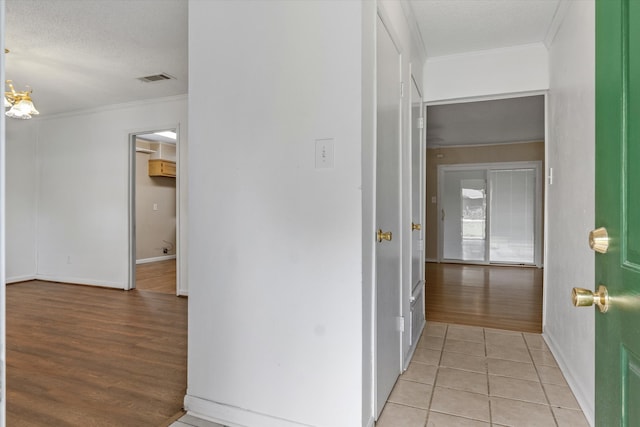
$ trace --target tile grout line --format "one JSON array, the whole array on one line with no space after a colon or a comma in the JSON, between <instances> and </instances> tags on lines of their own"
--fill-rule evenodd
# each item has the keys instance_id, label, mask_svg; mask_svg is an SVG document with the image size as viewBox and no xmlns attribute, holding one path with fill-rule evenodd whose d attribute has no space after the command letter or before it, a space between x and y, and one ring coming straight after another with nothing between
<instances>
[{"instance_id":1,"label":"tile grout line","mask_svg":"<svg viewBox=\"0 0 640 427\"><path fill-rule=\"evenodd\" d=\"M527 351L533 363L534 368L544 395L546 400L553 419L556 425L556 426L560 426L557 420L550 401L545 388L543 384L542 379L539 372L538 367L532 355L531 350L529 343L524 336L524 333L521 334L524 340Z\"/></svg>"},{"instance_id":2,"label":"tile grout line","mask_svg":"<svg viewBox=\"0 0 640 427\"><path fill-rule=\"evenodd\" d=\"M488 364L488 353L486 332L486 328L483 328L483 335L485 351L485 372L487 384L487 395L489 406L489 422L490 426L493 425L492 412L492 406L491 391L489 379Z\"/></svg>"},{"instance_id":3,"label":"tile grout line","mask_svg":"<svg viewBox=\"0 0 640 427\"><path fill-rule=\"evenodd\" d=\"M441 339L441 344L432 348L424 347L428 350L434 350L438 346L440 352L436 363L429 363L415 362L422 365L430 366L435 369L432 384L423 383L419 380L407 379L403 381L430 386L431 394L426 404L426 417L421 427L427 427L431 418L431 412L478 421L484 421L473 417L432 410L435 389L442 373L442 368L460 371L467 371L458 367L447 367L442 365L444 357L444 349L448 338L455 340L472 343L477 342L472 339L462 339L454 338L457 334L449 335L455 331L448 327L452 325L445 322L436 322L443 325L441 337L425 334L421 338ZM540 403L526 399L514 399L512 400L547 407L551 414L555 427L560 427L560 420L553 410L555 406L550 403L550 398L542 380L541 370L547 366L552 366L546 362L536 363L532 352L544 352L545 348L536 348L537 343L533 339L541 334L533 333L518 332L514 335L524 341L526 351L533 366L536 379L520 378L496 374L500 377L516 379L539 384L545 397L545 403ZM482 328L483 346L483 367L487 386L486 393L480 393L469 390L464 390L468 393L486 397L488 402L489 416L488 425L494 425L492 409L492 401L490 379L491 375L488 371L488 351L489 345L488 338L492 328ZM394 403L407 408L423 410L425 408L405 403ZM439 388L459 391L462 389L439 384ZM479 357L472 353L458 352L470 357ZM500 359L517 363L528 363L516 360L498 358ZM531 344L527 339L527 335L534 335ZM513 398L503 397L508 400ZM562 405L557 408L564 408ZM468 371L476 373L478 371ZM578 409L578 412L584 413Z\"/></svg>"},{"instance_id":4,"label":"tile grout line","mask_svg":"<svg viewBox=\"0 0 640 427\"><path fill-rule=\"evenodd\" d=\"M433 381L432 390L427 407L427 416L425 422L425 427L428 425L431 409L432 402L434 397L437 380L440 369L440 365L442 361L443 354L449 327L449 323L443 323L446 325L443 337L442 344L440 351L440 354Z\"/></svg>"}]
</instances>

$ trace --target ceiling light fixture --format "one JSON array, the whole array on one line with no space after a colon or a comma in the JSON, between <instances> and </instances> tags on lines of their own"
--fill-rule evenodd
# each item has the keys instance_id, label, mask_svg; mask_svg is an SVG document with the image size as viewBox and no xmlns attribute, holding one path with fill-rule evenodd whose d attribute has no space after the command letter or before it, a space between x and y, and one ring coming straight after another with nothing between
<instances>
[{"instance_id":1,"label":"ceiling light fixture","mask_svg":"<svg viewBox=\"0 0 640 427\"><path fill-rule=\"evenodd\" d=\"M7 80L5 84L9 87L9 91L5 91L4 104L5 108L12 107L5 113L9 118L26 119L31 119L33 115L38 115L39 113L35 107L31 98L32 89L28 86L26 91L16 91L11 80Z\"/></svg>"},{"instance_id":2,"label":"ceiling light fixture","mask_svg":"<svg viewBox=\"0 0 640 427\"><path fill-rule=\"evenodd\" d=\"M177 135L176 132L170 131L163 131L159 132L154 132L154 134L165 137L171 139L175 140L177 139Z\"/></svg>"},{"instance_id":3,"label":"ceiling light fixture","mask_svg":"<svg viewBox=\"0 0 640 427\"><path fill-rule=\"evenodd\" d=\"M4 108L11 108L5 113L9 118L26 119L31 119L33 115L38 115L39 113L35 107L31 98L32 89L28 86L26 91L16 91L11 80L5 82L9 89L7 92L5 89L4 100ZM5 54L9 53L9 50L5 48L4 52Z\"/></svg>"}]
</instances>

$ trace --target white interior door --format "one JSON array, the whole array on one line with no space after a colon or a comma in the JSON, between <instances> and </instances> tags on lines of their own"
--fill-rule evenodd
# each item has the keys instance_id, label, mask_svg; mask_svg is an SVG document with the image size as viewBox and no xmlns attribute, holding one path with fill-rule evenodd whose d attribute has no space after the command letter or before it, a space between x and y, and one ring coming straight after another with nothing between
<instances>
[{"instance_id":1,"label":"white interior door","mask_svg":"<svg viewBox=\"0 0 640 427\"><path fill-rule=\"evenodd\" d=\"M402 337L399 325L401 305L400 297L401 271L400 214L401 205L400 176L401 147L400 142L400 126L401 114L400 105L401 57L391 37L380 18L377 20L377 107L376 216L377 227L386 234L383 239L378 239L376 250L376 290L375 387L375 406L376 419L380 414L386 401L401 371Z\"/></svg>"},{"instance_id":2,"label":"white interior door","mask_svg":"<svg viewBox=\"0 0 640 427\"><path fill-rule=\"evenodd\" d=\"M411 99L411 121L412 125L411 146L411 203L412 235L411 244L412 248L411 255L412 253L411 269L412 273L411 280L412 291L421 284L424 279L423 268L424 270L424 249L423 236L424 184L423 174L424 150L423 133L424 127L422 101L420 93L415 83L416 82L412 82Z\"/></svg>"},{"instance_id":3,"label":"white interior door","mask_svg":"<svg viewBox=\"0 0 640 427\"><path fill-rule=\"evenodd\" d=\"M424 254L425 194L425 166L424 109L421 94L415 81L412 77L411 94L411 134L409 155L410 159L410 205L407 210L411 224L404 224L405 231L409 233L408 239L410 247L410 274L403 282L404 291L402 295L403 316L410 321L405 323L405 332L403 338L403 366L407 368L425 323L424 289L425 285L425 258Z\"/></svg>"}]
</instances>

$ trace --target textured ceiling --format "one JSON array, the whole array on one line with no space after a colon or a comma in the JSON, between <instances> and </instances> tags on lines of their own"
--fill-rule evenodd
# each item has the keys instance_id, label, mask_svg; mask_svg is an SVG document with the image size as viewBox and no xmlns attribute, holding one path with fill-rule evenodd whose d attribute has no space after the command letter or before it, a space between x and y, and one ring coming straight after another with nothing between
<instances>
[{"instance_id":1,"label":"textured ceiling","mask_svg":"<svg viewBox=\"0 0 640 427\"><path fill-rule=\"evenodd\" d=\"M540 95L526 97L432 106L427 107L427 145L432 148L437 147L482 144L494 144L520 142L543 141L545 136L544 117L544 97Z\"/></svg>"},{"instance_id":2,"label":"textured ceiling","mask_svg":"<svg viewBox=\"0 0 640 427\"><path fill-rule=\"evenodd\" d=\"M188 93L187 0L6 0L6 20L5 45L12 52L5 57L6 77L13 80L18 91L29 85L33 88L33 99L43 118L58 113L98 107L106 105ZM409 0L414 11L429 57L543 41L547 37L558 10L559 0ZM177 79L156 83L142 83L136 78L157 73L167 73ZM469 138L447 134L431 136L461 143ZM441 125L434 118L429 125L433 127L431 133L454 121L444 118ZM517 140L529 139L520 136Z\"/></svg>"},{"instance_id":3,"label":"textured ceiling","mask_svg":"<svg viewBox=\"0 0 640 427\"><path fill-rule=\"evenodd\" d=\"M433 57L482 50L500 48L546 41L549 32L553 32L554 18L560 8L561 0L409 0L425 45L427 57Z\"/></svg>"},{"instance_id":4,"label":"textured ceiling","mask_svg":"<svg viewBox=\"0 0 640 427\"><path fill-rule=\"evenodd\" d=\"M5 58L6 78L13 80L17 90L22 90L26 84L32 87L34 101L42 116L106 105L188 93L187 24L187 0L6 0L6 15L5 46L11 51ZM167 73L177 79L154 83L142 83L136 78L157 73Z\"/></svg>"}]
</instances>

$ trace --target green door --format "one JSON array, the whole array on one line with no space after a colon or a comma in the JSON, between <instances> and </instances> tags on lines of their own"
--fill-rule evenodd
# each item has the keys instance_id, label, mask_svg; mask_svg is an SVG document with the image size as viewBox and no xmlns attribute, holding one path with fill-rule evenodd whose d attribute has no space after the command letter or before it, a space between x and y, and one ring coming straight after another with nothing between
<instances>
[{"instance_id":1,"label":"green door","mask_svg":"<svg viewBox=\"0 0 640 427\"><path fill-rule=\"evenodd\" d=\"M596 285L606 285L609 293L609 310L605 313L596 312L596 388L595 401L597 426L640 426L640 0L596 0L596 227L606 227L609 237L609 250L603 254L596 254Z\"/></svg>"}]
</instances>

